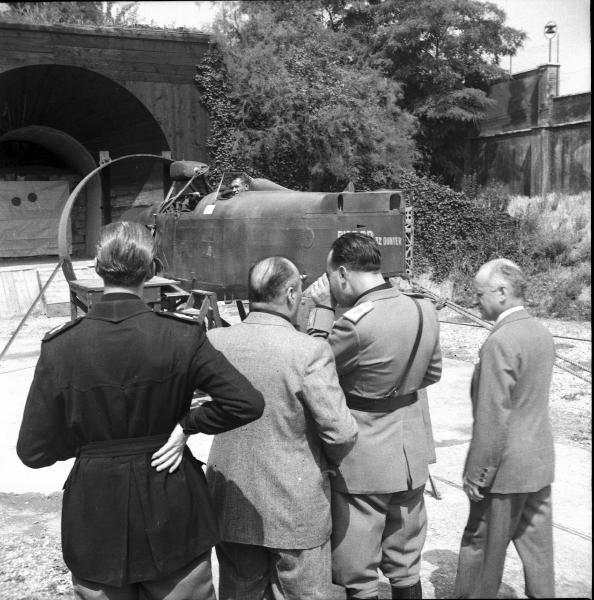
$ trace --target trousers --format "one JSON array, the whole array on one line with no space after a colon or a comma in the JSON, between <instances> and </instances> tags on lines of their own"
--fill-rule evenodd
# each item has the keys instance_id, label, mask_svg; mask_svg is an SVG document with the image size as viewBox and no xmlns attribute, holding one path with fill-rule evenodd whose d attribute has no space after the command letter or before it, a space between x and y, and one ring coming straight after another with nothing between
<instances>
[{"instance_id":1,"label":"trousers","mask_svg":"<svg viewBox=\"0 0 594 600\"><path fill-rule=\"evenodd\" d=\"M118 587L101 584L77 578L73 573L72 577L74 592L74 597L79 600L216 600L212 577L211 562L211 550L201 555L186 566L165 577L158 580L132 583Z\"/></svg>"},{"instance_id":2,"label":"trousers","mask_svg":"<svg viewBox=\"0 0 594 600\"><path fill-rule=\"evenodd\" d=\"M513 542L523 565L525 580L525 592L527 596L537 598L554 598L554 575L551 498L551 489L550 485L538 491L530 493L504 494L485 493L484 501L470 503L470 513L462 538L455 585L454 598L496 598L501 582L508 543Z\"/></svg>"},{"instance_id":3,"label":"trousers","mask_svg":"<svg viewBox=\"0 0 594 600\"><path fill-rule=\"evenodd\" d=\"M279 549L240 543L222 542L216 546L217 555L219 562L219 600L326 600L331 589L330 540L320 546L309 549Z\"/></svg>"},{"instance_id":4,"label":"trousers","mask_svg":"<svg viewBox=\"0 0 594 600\"><path fill-rule=\"evenodd\" d=\"M425 485L410 490L386 494L349 494L332 490L333 531L332 536L332 570L334 583L345 587L349 598L372 598L378 595L378 567L394 587L405 587L413 585L420 580L421 552L426 538L427 520L423 494Z\"/></svg>"}]
</instances>

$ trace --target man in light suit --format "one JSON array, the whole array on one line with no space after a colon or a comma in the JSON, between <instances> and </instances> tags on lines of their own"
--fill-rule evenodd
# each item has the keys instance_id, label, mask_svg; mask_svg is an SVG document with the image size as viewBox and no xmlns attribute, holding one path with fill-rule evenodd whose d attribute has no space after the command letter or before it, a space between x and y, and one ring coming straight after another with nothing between
<instances>
[{"instance_id":1,"label":"man in light suit","mask_svg":"<svg viewBox=\"0 0 594 600\"><path fill-rule=\"evenodd\" d=\"M554 446L549 414L549 390L555 356L553 338L546 328L530 316L522 307L526 281L519 267L507 259L496 259L482 266L474 280L476 302L484 318L495 321L494 328L479 352L480 360L473 374L471 389L474 422L472 437L463 476L464 489L470 500L470 515L462 538L455 589L455 598L496 598L501 581L507 545L513 541L524 566L526 593L528 597L554 598L554 578L551 501L551 485L554 474Z\"/></svg>"},{"instance_id":2,"label":"man in light suit","mask_svg":"<svg viewBox=\"0 0 594 600\"><path fill-rule=\"evenodd\" d=\"M327 259L327 273L306 290L317 306L310 315L309 333L327 338L335 356L340 383L359 428L358 439L352 451L345 458L332 482L332 511L334 527L332 537L333 579L347 589L348 598L378 598L378 567L391 582L393 598L421 598L420 565L427 524L423 494L428 475L428 463L433 462L434 452L425 387L438 381L441 375L441 359L437 312L429 300L405 295L384 281L381 271L381 252L373 237L358 233L347 233L335 240ZM351 308L334 322L336 305Z\"/></svg>"},{"instance_id":3,"label":"man in light suit","mask_svg":"<svg viewBox=\"0 0 594 600\"><path fill-rule=\"evenodd\" d=\"M331 528L329 472L336 467L351 448L357 436L357 426L347 407L337 377L333 355L327 344L297 331L293 325L302 297L301 277L295 265L284 257L269 257L252 266L249 276L250 313L243 322L228 328L211 329L208 333L209 340L264 396L267 405L257 427L242 427L232 436L221 435L214 439L208 461L207 478L218 519L222 542L216 546L220 569L219 600L236 599L282 598L298 600L327 598L331 589L330 538Z\"/></svg>"}]
</instances>

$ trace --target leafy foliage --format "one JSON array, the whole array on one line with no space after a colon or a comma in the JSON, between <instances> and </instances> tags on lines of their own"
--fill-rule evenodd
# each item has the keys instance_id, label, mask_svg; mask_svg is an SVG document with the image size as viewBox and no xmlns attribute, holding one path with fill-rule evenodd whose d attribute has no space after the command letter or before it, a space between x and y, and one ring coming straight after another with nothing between
<instances>
[{"instance_id":1,"label":"leafy foliage","mask_svg":"<svg viewBox=\"0 0 594 600\"><path fill-rule=\"evenodd\" d=\"M237 161L233 149L233 143L236 124L236 115L235 106L231 96L232 90L223 56L218 45L212 45L200 63L196 67L195 81L201 96L201 103L209 114L209 134L207 142L211 166L208 177L218 181L223 172L231 170L242 170L253 172L251 165Z\"/></svg>"},{"instance_id":2,"label":"leafy foliage","mask_svg":"<svg viewBox=\"0 0 594 600\"><path fill-rule=\"evenodd\" d=\"M443 178L449 184L460 183L463 163L463 144L490 103L485 93L489 84L506 75L499 65L501 57L515 54L525 38L525 33L505 25L505 13L494 4L477 0L375 0L367 1L327 0L328 24L334 29L347 31L366 49L365 60L388 77L403 84L403 107L419 118L421 127L417 139L423 158L419 165L424 171Z\"/></svg>"},{"instance_id":3,"label":"leafy foliage","mask_svg":"<svg viewBox=\"0 0 594 600\"><path fill-rule=\"evenodd\" d=\"M105 26L130 26L136 24L139 1L134 2L13 2L7 3L10 9L3 14L3 18L12 19L17 19L21 22L40 24L86 25Z\"/></svg>"},{"instance_id":4,"label":"leafy foliage","mask_svg":"<svg viewBox=\"0 0 594 600\"><path fill-rule=\"evenodd\" d=\"M467 186L472 196L458 194L425 178L406 173L402 183L413 190L413 204L415 215L415 272L432 275L434 282L445 280L452 286L451 296L456 302L470 307L472 299L472 280L475 272L482 263L498 256L512 259L521 266L528 279L527 304L533 314L543 317L587 320L591 318L591 202L590 193L568 196L550 194L545 197L510 197L504 187L495 184L484 187L475 186L470 177Z\"/></svg>"},{"instance_id":5,"label":"leafy foliage","mask_svg":"<svg viewBox=\"0 0 594 600\"><path fill-rule=\"evenodd\" d=\"M517 231L517 221L505 212L478 206L463 194L423 176L419 176L412 172L405 172L401 178L401 186L410 191L414 216L415 272L430 272L434 280L438 282L455 273L459 279L469 280L483 263L494 258L503 256L513 260L518 260Z\"/></svg>"},{"instance_id":6,"label":"leafy foliage","mask_svg":"<svg viewBox=\"0 0 594 600\"><path fill-rule=\"evenodd\" d=\"M207 57L199 69L197 80L214 123L210 146L223 142L225 160L251 167L252 171L296 189L341 189L351 180L358 189L394 186L403 167L409 169L415 156L415 146L411 136L415 130L415 120L399 107L400 86L368 66L357 64L347 50L353 46L345 35L325 27L322 21L319 2L310 0L302 2L243 2L229 9L218 22L219 42L225 67L217 74L212 68L214 56ZM216 102L211 94L217 85L225 97ZM217 79L226 73L227 83Z\"/></svg>"}]
</instances>

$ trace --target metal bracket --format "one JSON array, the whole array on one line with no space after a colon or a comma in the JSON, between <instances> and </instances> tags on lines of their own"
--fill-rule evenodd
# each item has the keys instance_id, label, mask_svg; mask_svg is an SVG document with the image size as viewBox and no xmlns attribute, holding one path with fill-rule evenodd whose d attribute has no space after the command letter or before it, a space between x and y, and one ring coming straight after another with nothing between
<instances>
[{"instance_id":1,"label":"metal bracket","mask_svg":"<svg viewBox=\"0 0 594 600\"><path fill-rule=\"evenodd\" d=\"M204 323L207 328L221 327L222 323L217 303L218 301L216 293L210 291L191 289L186 308L181 312L195 316L199 323ZM200 302L200 309L195 308Z\"/></svg>"},{"instance_id":2,"label":"metal bracket","mask_svg":"<svg viewBox=\"0 0 594 600\"><path fill-rule=\"evenodd\" d=\"M405 222L404 233L405 231L405 270L407 275L411 278L413 271L413 254L414 232L414 223L413 210L412 206L406 206L404 210Z\"/></svg>"}]
</instances>

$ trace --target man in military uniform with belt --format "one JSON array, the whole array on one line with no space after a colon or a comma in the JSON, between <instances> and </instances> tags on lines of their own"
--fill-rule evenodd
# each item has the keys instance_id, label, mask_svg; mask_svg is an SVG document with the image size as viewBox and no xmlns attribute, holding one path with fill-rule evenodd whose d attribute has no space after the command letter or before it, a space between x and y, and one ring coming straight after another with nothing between
<instances>
[{"instance_id":1,"label":"man in military uniform with belt","mask_svg":"<svg viewBox=\"0 0 594 600\"><path fill-rule=\"evenodd\" d=\"M437 314L430 301L406 295L384 281L381 271L381 252L373 237L358 233L347 233L335 240L327 259L327 272L305 291L317 305L310 315L308 331L311 335L326 336L334 352L339 379L349 406L358 424L359 436L352 451L343 460L332 483L333 547L333 580L346 588L348 598L378 598L378 567L391 582L393 598L421 598L420 563L427 525L423 494L433 451L433 444L426 398L422 389L441 378L441 359ZM350 309L334 322L336 305Z\"/></svg>"},{"instance_id":2,"label":"man in military uniform with belt","mask_svg":"<svg viewBox=\"0 0 594 600\"><path fill-rule=\"evenodd\" d=\"M144 281L153 276L153 240L147 228L137 223L119 222L102 228L95 268L105 284L103 300L92 306L87 315L46 335L27 400L17 445L18 456L29 467L38 468L77 456L64 488L62 516L62 546L64 561L72 572L75 598L86 600L137 600L142 597L173 600L215 600L210 561L211 550L219 538L215 516L200 463L189 453L170 443L151 460L152 455L167 442L169 432L184 430L182 449L189 433L218 434L260 418L265 404L261 395L209 342L201 326L190 319L154 312L141 300ZM209 394L213 399L190 411L192 396L196 387Z\"/></svg>"}]
</instances>

